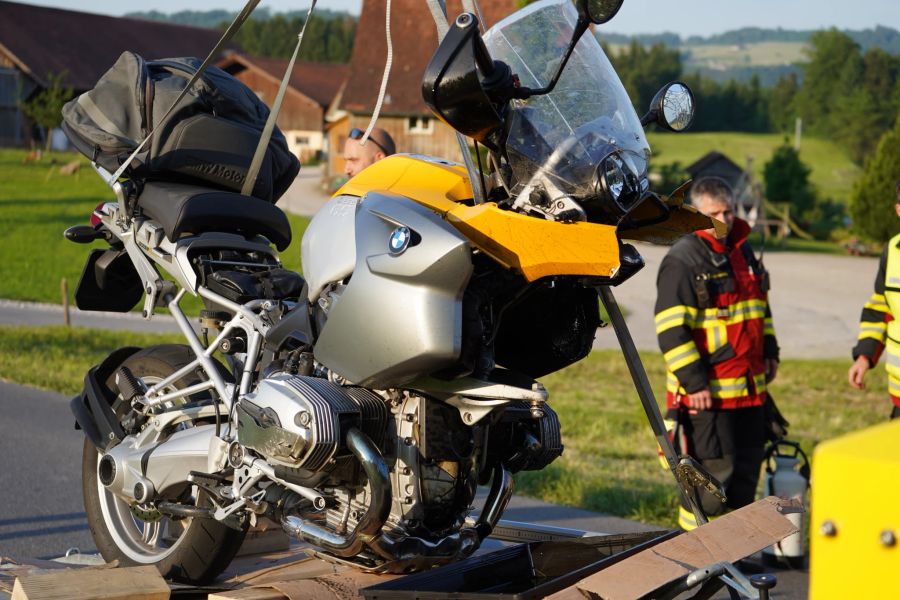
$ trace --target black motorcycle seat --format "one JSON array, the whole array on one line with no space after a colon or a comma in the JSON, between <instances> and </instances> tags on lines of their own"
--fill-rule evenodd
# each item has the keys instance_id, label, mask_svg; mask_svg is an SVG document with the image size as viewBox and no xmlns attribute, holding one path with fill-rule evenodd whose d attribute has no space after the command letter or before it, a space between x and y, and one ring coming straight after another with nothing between
<instances>
[{"instance_id":1,"label":"black motorcycle seat","mask_svg":"<svg viewBox=\"0 0 900 600\"><path fill-rule=\"evenodd\" d=\"M247 236L262 235L275 245L279 251L283 251L289 246L292 236L290 225L285 213L273 204L257 198L236 193L177 183L155 181L146 183L136 203L146 215L161 224L167 238L174 242L184 234L220 231L230 233L239 233Z\"/></svg>"}]
</instances>

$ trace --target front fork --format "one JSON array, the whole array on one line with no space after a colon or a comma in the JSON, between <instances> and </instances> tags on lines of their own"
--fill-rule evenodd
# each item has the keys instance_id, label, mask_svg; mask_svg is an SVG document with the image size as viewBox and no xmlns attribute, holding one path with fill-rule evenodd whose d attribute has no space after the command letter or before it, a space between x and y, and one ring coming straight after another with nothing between
<instances>
[{"instance_id":1,"label":"front fork","mask_svg":"<svg viewBox=\"0 0 900 600\"><path fill-rule=\"evenodd\" d=\"M615 331L637 392L653 432L679 488L682 497L693 513L698 525L708 523L708 518L701 506L699 499L699 489L703 489L725 502L725 495L722 485L696 461L691 457L677 455L671 442L642 362L618 305L609 286L596 286L600 300L606 309Z\"/></svg>"}]
</instances>

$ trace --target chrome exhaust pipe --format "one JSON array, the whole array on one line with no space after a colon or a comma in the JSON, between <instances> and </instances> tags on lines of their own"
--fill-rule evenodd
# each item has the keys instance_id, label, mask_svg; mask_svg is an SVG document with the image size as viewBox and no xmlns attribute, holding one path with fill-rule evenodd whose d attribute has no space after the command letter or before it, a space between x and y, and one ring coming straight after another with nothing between
<instances>
[{"instance_id":1,"label":"chrome exhaust pipe","mask_svg":"<svg viewBox=\"0 0 900 600\"><path fill-rule=\"evenodd\" d=\"M319 547L332 554L342 557L349 557L358 554L366 544L379 534L390 513L392 497L388 468L379 450L366 434L354 428L347 432L346 442L348 447L360 462L368 479L372 495L371 501L367 510L353 531L345 535L340 535L295 516L287 516L282 519L281 524L284 530L291 536Z\"/></svg>"},{"instance_id":2,"label":"chrome exhaust pipe","mask_svg":"<svg viewBox=\"0 0 900 600\"><path fill-rule=\"evenodd\" d=\"M484 539L493 531L512 496L513 482L511 474L502 466L497 466L484 507L478 520L475 525L466 527L437 541L432 541L412 536L396 539L385 533L381 533L367 544L373 551L392 564L387 568L387 572L396 573L404 573L411 566L417 569L429 568L433 566L469 556L477 550Z\"/></svg>"}]
</instances>

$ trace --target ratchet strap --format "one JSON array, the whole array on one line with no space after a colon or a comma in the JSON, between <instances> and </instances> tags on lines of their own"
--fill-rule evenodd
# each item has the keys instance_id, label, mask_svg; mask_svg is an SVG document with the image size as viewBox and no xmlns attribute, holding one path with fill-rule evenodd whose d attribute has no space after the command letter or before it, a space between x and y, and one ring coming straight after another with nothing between
<instances>
[{"instance_id":1,"label":"ratchet strap","mask_svg":"<svg viewBox=\"0 0 900 600\"><path fill-rule=\"evenodd\" d=\"M641 360L621 312L609 286L597 286L596 290L608 314L615 331L637 392L655 437L662 451L669 468L675 478L682 496L694 515L698 526L709 522L701 506L697 491L701 487L724 502L725 497L721 484L698 463L689 456L677 456L667 431Z\"/></svg>"},{"instance_id":2,"label":"ratchet strap","mask_svg":"<svg viewBox=\"0 0 900 600\"><path fill-rule=\"evenodd\" d=\"M132 153L111 176L107 183L111 187L116 183L123 173L152 137L156 129L160 129L164 126L174 110L199 79L213 60L238 31L256 7L260 0L248 0L246 4L226 30L222 36L185 87L181 92L154 129L150 131L144 139Z\"/></svg>"}]
</instances>

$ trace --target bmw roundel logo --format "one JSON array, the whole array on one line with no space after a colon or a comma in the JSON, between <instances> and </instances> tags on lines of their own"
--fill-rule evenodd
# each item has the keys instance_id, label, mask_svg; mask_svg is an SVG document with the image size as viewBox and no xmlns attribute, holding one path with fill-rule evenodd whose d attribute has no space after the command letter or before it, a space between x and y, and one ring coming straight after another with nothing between
<instances>
[{"instance_id":1,"label":"bmw roundel logo","mask_svg":"<svg viewBox=\"0 0 900 600\"><path fill-rule=\"evenodd\" d=\"M391 234L389 242L390 252L393 254L398 255L405 251L409 244L412 236L409 227L402 226L395 229Z\"/></svg>"}]
</instances>

